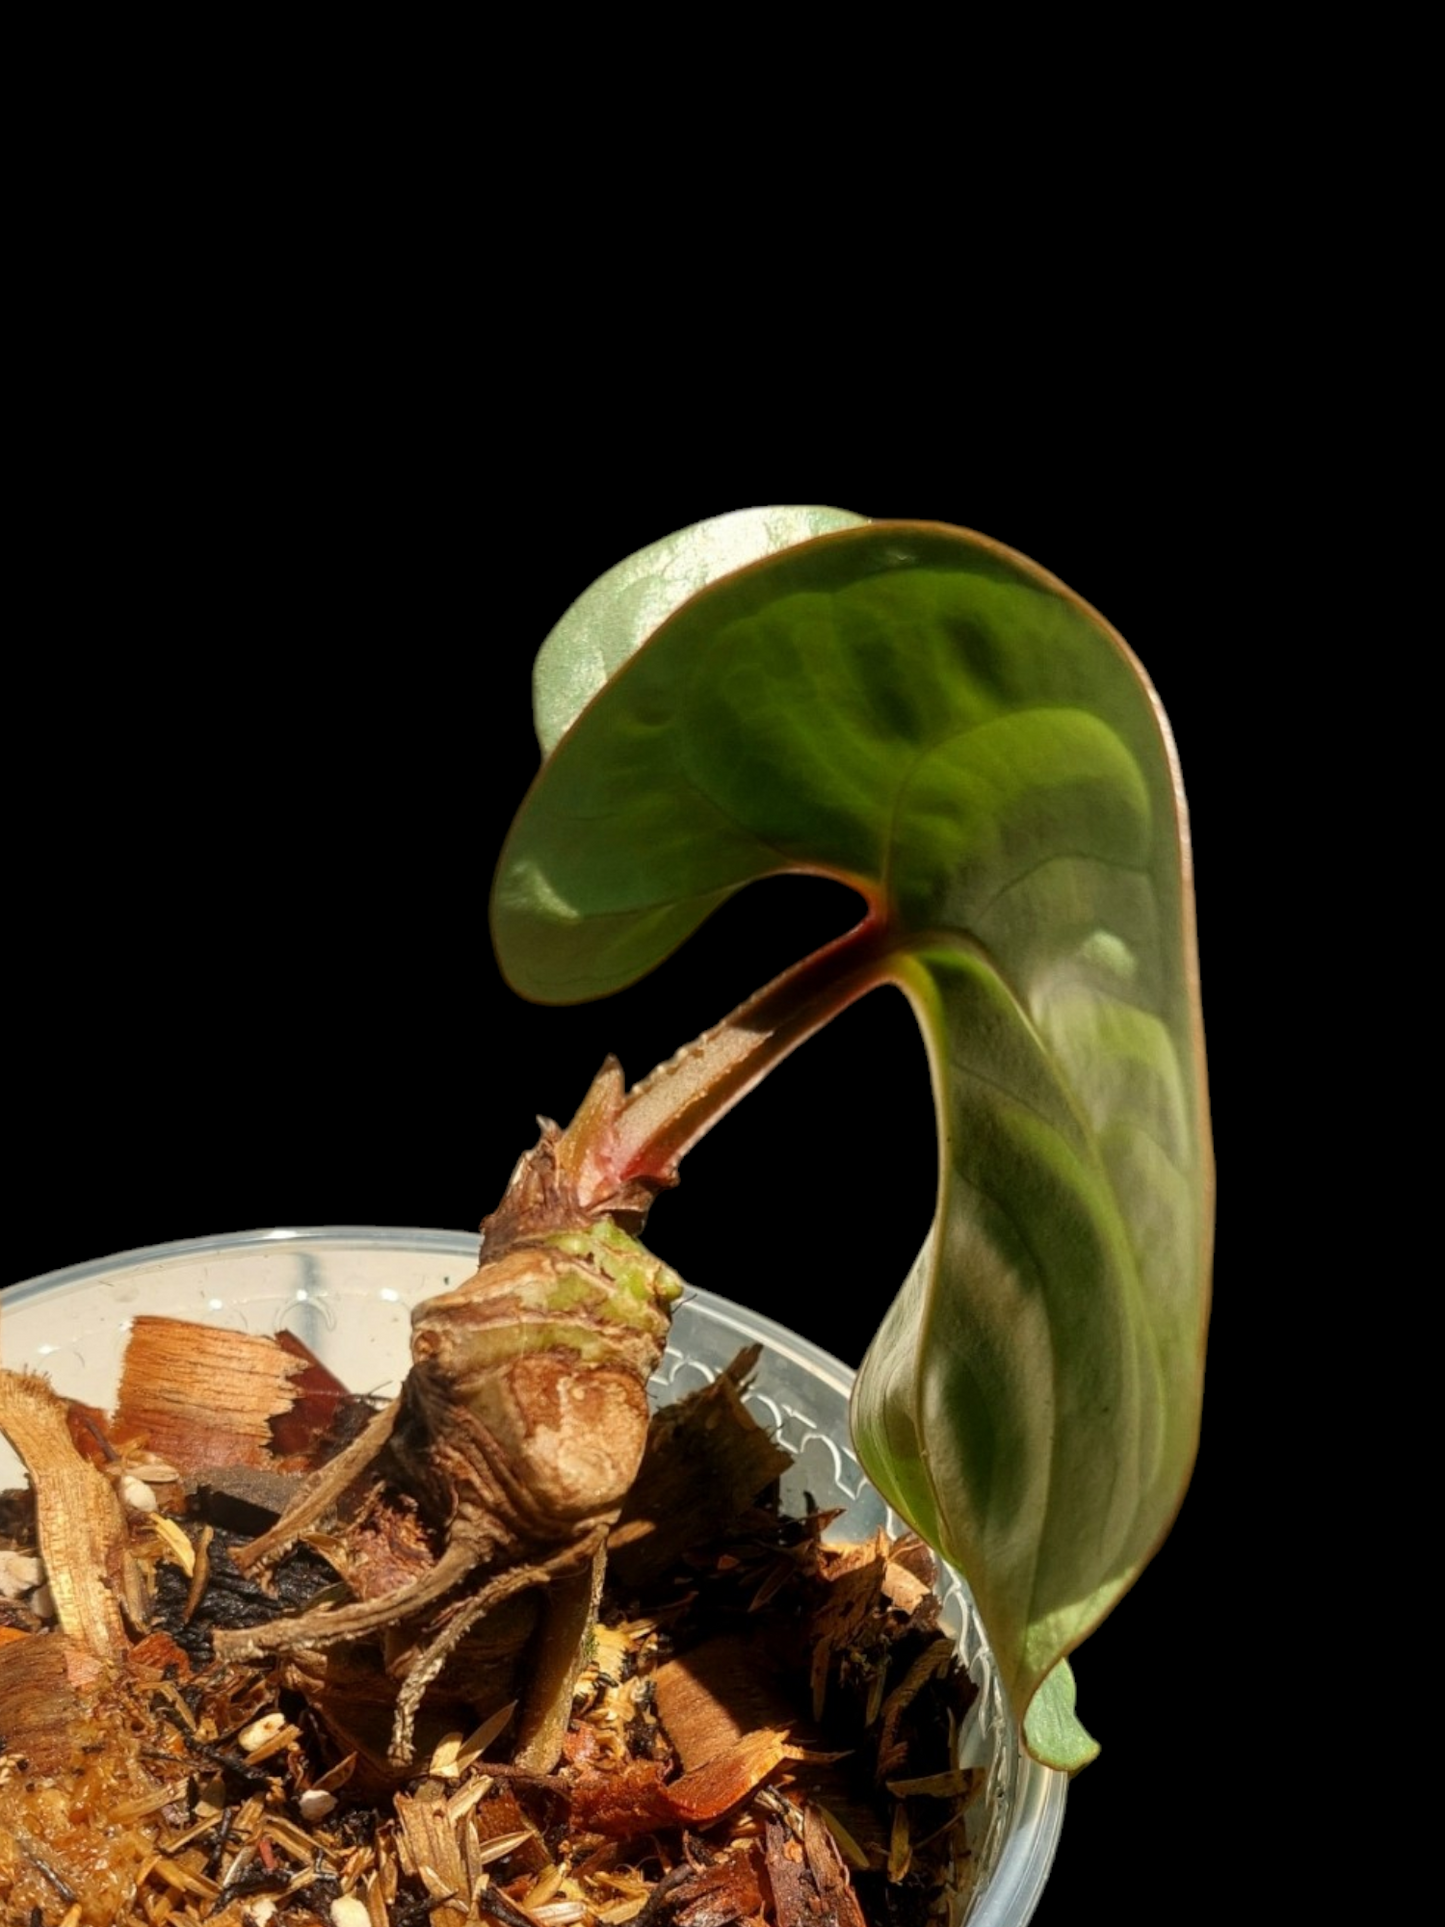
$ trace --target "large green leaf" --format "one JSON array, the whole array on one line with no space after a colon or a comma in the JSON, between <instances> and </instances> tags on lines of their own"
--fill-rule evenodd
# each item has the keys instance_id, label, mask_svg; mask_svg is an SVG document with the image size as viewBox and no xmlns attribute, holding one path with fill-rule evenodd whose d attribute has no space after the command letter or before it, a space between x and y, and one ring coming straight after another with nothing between
<instances>
[{"instance_id":1,"label":"large green leaf","mask_svg":"<svg viewBox=\"0 0 1445 1927\"><path fill-rule=\"evenodd\" d=\"M854 1440L868 1472L902 1514L968 1576L1020 1715L1047 1673L1117 1601L1164 1535L1186 1484L1197 1440L1208 1278L1210 1168L1182 793L1162 712L1137 663L1098 614L1026 559L974 535L935 526L879 523L810 540L722 578L686 602L619 668L559 741L512 829L494 890L494 934L502 967L517 988L542 1001L572 1001L613 991L649 970L742 883L781 870L829 871L860 888L872 909L858 949L866 973L906 990L928 1041L939 1117L941 1167L935 1228L864 1361L853 1405ZM858 1129L842 1118L835 1125L854 1156Z\"/></svg>"}]
</instances>

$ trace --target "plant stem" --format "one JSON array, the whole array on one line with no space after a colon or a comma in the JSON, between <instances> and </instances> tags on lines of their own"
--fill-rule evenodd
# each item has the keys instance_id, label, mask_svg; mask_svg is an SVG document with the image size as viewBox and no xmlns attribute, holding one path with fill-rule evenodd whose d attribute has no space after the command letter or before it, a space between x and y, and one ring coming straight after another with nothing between
<instances>
[{"instance_id":1,"label":"plant stem","mask_svg":"<svg viewBox=\"0 0 1445 1927\"><path fill-rule=\"evenodd\" d=\"M707 1032L649 1073L628 1092L617 1115L610 1149L617 1177L671 1183L679 1159L777 1063L859 997L887 979L889 947L881 920L871 913L853 929L788 969Z\"/></svg>"}]
</instances>

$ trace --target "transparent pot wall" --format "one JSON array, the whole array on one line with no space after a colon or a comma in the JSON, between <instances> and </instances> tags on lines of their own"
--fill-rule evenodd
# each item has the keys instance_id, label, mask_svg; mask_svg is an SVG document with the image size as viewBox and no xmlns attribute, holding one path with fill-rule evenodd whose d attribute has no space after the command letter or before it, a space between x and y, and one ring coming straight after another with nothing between
<instances>
[{"instance_id":1,"label":"transparent pot wall","mask_svg":"<svg viewBox=\"0 0 1445 1927\"><path fill-rule=\"evenodd\" d=\"M289 1328L354 1391L389 1396L397 1389L409 1361L410 1311L419 1300L459 1284L476 1266L477 1236L447 1232L342 1228L241 1234L156 1247L50 1274L0 1294L0 1364L44 1372L61 1393L108 1409L113 1401L129 1322L140 1313L186 1318L262 1334ZM747 1403L797 1457L783 1496L798 1511L805 1491L822 1507L847 1506L831 1536L856 1539L897 1523L861 1473L847 1441L851 1370L773 1321L700 1290L690 1292L675 1314L671 1342L651 1390L666 1403L716 1375L745 1343L764 1344ZM961 1742L961 1762L984 1768L984 1793L973 1814L974 1873L962 1917L969 1927L1024 1927L1042 1890L1061 1823L1065 1782L1019 1754L988 1652L961 1579L947 1574L944 1618L981 1693ZM23 1483L23 1471L0 1439L0 1490Z\"/></svg>"}]
</instances>

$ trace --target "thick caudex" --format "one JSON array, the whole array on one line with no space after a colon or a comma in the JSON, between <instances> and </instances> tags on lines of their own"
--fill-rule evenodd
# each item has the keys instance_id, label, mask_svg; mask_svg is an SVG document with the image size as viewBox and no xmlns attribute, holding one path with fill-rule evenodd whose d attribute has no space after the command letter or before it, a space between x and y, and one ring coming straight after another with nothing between
<instances>
[{"instance_id":1,"label":"thick caudex","mask_svg":"<svg viewBox=\"0 0 1445 1927\"><path fill-rule=\"evenodd\" d=\"M639 1218L655 1185L612 1184L589 1149L607 1131L621 1093L620 1072L607 1065L567 1134L545 1124L540 1144L520 1162L502 1204L484 1225L480 1269L457 1289L423 1302L413 1315L413 1363L400 1394L342 1454L311 1478L276 1526L238 1555L243 1570L264 1567L322 1522L385 1455L391 1472L445 1528L445 1549L427 1574L378 1597L216 1636L218 1656L233 1660L298 1653L409 1628L391 1751L403 1761L424 1690L471 1627L508 1597L597 1569L607 1532L636 1476L648 1431L647 1381L661 1357L681 1282L615 1220ZM536 1715L548 1733L555 1728L548 1709Z\"/></svg>"}]
</instances>

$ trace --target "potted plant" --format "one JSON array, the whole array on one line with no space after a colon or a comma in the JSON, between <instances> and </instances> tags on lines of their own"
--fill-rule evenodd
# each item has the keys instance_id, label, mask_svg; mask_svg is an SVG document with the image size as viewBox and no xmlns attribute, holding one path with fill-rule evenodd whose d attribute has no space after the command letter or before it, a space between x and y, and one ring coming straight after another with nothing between
<instances>
[{"instance_id":1,"label":"potted plant","mask_svg":"<svg viewBox=\"0 0 1445 1927\"><path fill-rule=\"evenodd\" d=\"M1087 763L1088 766L1073 772L1070 780L1084 786L1089 786L1089 784L1095 784L1101 780L1108 789L1108 771L1094 767L1094 763ZM1100 950L1100 954L1094 958L1094 964L1107 965L1110 967L1117 967L1121 961L1117 956L1109 956L1103 952L1108 952L1108 942L1105 941L1101 951L1097 943L1095 949ZM516 850L512 850L512 871L516 871L519 867L526 867L526 863L533 860L526 850L522 850L522 858L518 859L516 855ZM838 976L834 970L834 975L828 979L828 996L832 996L835 1002L842 1002L842 998L838 995ZM1017 767L1017 759L1014 757L1006 757L1000 767ZM503 940L503 951L506 955L510 945L514 949L514 937L505 937ZM513 901L505 910L505 915L512 915L512 919L516 919L516 905ZM868 960L863 960L863 972L866 976L871 966ZM917 922L917 925L913 925L913 935L917 935L917 931L921 931L924 926ZM810 858L805 854L801 854L801 861L817 861L817 858ZM871 1203L875 1208L879 1208L879 1201L876 1199L871 1199ZM836 543L835 547L848 547L848 543ZM947 991L949 997L956 992L956 987ZM882 1208L888 1208L888 1202L882 1200ZM857 865L847 865L856 872L857 870ZM1082 936L1086 938L1090 935L1089 931L1085 931ZM917 1494L913 1502L915 1506L917 1510ZM875 975L883 975L879 971L875 971ZM707 1098L707 1102L713 1102L713 1098ZM810 590L805 590L805 594L811 594ZM597 713L601 713L601 706L600 704ZM1103 936L1108 938L1108 930ZM636 771L632 771L632 775L636 775ZM832 965L828 965L828 969L832 969ZM877 958L872 961L877 963ZM844 959L844 964L849 961ZM1089 749L1089 746L1084 747ZM1087 756L1084 760L1087 761ZM555 948L555 943L552 947ZM877 945L874 949L877 950ZM824 974L827 975L827 970ZM1067 984L1064 988L1067 989ZM843 988L848 990L848 987ZM657 1090L657 1087L652 1088ZM892 1424L892 1419L889 1423ZM896 1430L896 1425L893 1429ZM1174 1483L1177 1484L1177 1479Z\"/></svg>"},{"instance_id":2,"label":"potted plant","mask_svg":"<svg viewBox=\"0 0 1445 1927\"><path fill-rule=\"evenodd\" d=\"M1132 1680L1125 1634L1113 1643L1115 1696L1135 1714L1136 1760L1127 1768L1127 1792L1114 1808L1112 1839L1099 1840L1093 1864L1081 1861L1075 1892L1098 1892L1099 1870L1107 1869L1111 1908L1119 1919L1148 1917L1155 1900L1146 1875L1120 1880L1120 1870L1133 1868L1141 1839L1151 1831L1151 1820L1174 1839L1202 1837L1198 1813L1207 1810L1202 1795L1191 1800L1190 1787L1198 1787L1200 1770L1191 1735L1180 1739L1178 1707L1190 1699L1189 1662L1180 1659L1209 1649L1205 1634L1203 1560L1191 1567L1174 1562L1176 1594L1162 1604L1169 1623L1140 1637L1141 1609L1130 1604L1128 1612L1136 1648ZM1194 1167L1200 1205L1185 1208L1184 1219L1192 1219L1195 1258L1185 1257L1179 1274L1201 1290L1192 1315L1193 1329L1188 1342L1195 1359L1185 1376L1194 1377L1199 1363L1207 1269L1202 1246L1207 1237L1208 1150L1202 1108L1196 1111L1198 1160ZM888 1183L879 1183L864 1154L865 1198L860 1217L889 1216L895 1193ZM847 1071L841 1071L833 1097L836 1115L856 1117L859 1093L847 1085ZM878 1065L878 1054L864 1043L853 1060ZM1193 1862L1196 1878L1209 1879L1203 1851ZM887 1113L887 1132L898 1128L896 1098ZM1089 1777L1082 1784L1085 1803L1097 1804ZM732 792L746 812L756 797ZM805 1302L806 1288L794 1281L791 1295ZM1180 1404L1188 1406L1197 1395L1197 1382ZM1193 939L1184 937L1181 955L1188 955ZM1183 1047L1183 1057L1192 1056L1193 1044Z\"/></svg>"}]
</instances>

